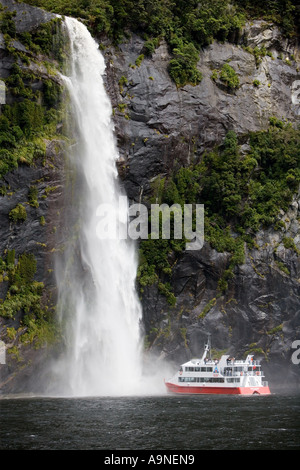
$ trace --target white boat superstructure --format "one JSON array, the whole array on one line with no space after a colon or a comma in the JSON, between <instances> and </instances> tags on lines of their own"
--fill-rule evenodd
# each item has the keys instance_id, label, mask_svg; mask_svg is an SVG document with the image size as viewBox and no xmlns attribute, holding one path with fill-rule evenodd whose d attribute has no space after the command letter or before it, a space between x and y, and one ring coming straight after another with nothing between
<instances>
[{"instance_id":1,"label":"white boat superstructure","mask_svg":"<svg viewBox=\"0 0 300 470\"><path fill-rule=\"evenodd\" d=\"M204 349L204 353L200 359L193 359L181 365L178 371L172 378L165 382L168 391L176 393L195 393L218 394L270 394L270 390L268 384L264 379L264 374L261 368L260 361L254 360L254 356L250 354L243 360L238 360L228 355L224 355L218 360L214 360L209 357L210 351L210 339L208 339Z\"/></svg>"}]
</instances>

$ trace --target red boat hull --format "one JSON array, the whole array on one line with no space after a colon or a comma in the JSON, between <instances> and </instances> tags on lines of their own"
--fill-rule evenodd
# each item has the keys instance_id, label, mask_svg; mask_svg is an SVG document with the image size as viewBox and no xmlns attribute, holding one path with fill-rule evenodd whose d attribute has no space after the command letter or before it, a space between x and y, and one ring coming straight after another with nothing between
<instances>
[{"instance_id":1,"label":"red boat hull","mask_svg":"<svg viewBox=\"0 0 300 470\"><path fill-rule=\"evenodd\" d=\"M264 395L268 395L271 393L268 386L256 387L222 387L200 386L181 386L166 382L165 384L168 391L172 393L183 394L219 394L242 395L251 395L255 394Z\"/></svg>"}]
</instances>

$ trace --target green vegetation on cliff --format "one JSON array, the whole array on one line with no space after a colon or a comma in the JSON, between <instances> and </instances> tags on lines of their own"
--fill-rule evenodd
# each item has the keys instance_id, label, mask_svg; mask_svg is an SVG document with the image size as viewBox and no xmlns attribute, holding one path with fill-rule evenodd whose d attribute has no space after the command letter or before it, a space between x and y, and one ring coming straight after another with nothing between
<instances>
[{"instance_id":1,"label":"green vegetation on cliff","mask_svg":"<svg viewBox=\"0 0 300 470\"><path fill-rule=\"evenodd\" d=\"M288 37L295 35L299 17L296 0L267 0L263 2L258 1L226 0L191 0L187 1L181 0L86 0L28 0L27 3L44 8L49 11L79 18L87 23L94 36L106 35L117 43L131 32L135 32L146 39L145 54L152 54L162 38L166 39L173 57L169 66L170 75L178 87L188 83L195 85L201 81L201 74L197 68L197 53L215 39L221 41L233 41L237 39L241 28L247 19L258 17L277 23Z\"/></svg>"},{"instance_id":2,"label":"green vegetation on cliff","mask_svg":"<svg viewBox=\"0 0 300 470\"><path fill-rule=\"evenodd\" d=\"M55 323L53 313L47 306L43 304L43 298L44 284L34 280L36 269L36 260L33 254L29 253L24 253L15 259L15 250L9 250L4 258L0 258L0 282L7 284L7 291L6 298L0 304L0 316L7 318L15 319L20 312L24 312L20 321L20 327L16 330L13 328L8 328L7 335L9 339L15 339L17 335L22 344L30 344L34 343L35 347L41 346L46 342L53 342L57 336L57 326Z\"/></svg>"},{"instance_id":3,"label":"green vegetation on cliff","mask_svg":"<svg viewBox=\"0 0 300 470\"><path fill-rule=\"evenodd\" d=\"M294 35L297 26L298 10L296 0L267 0L263 2L259 0L204 0L200 2L196 0L185 1L181 0L88 0L28 0L27 3L57 13L80 18L86 20L95 33L105 33L116 40L120 40L126 32L131 31L146 34L150 37L164 36L168 38L174 32L189 41L196 42L201 46L208 44L214 38L225 40L240 27L242 18L263 18L279 25L288 36Z\"/></svg>"},{"instance_id":4,"label":"green vegetation on cliff","mask_svg":"<svg viewBox=\"0 0 300 470\"><path fill-rule=\"evenodd\" d=\"M11 66L9 76L1 79L5 84L6 104L0 105L0 196L7 196L11 193L8 184L3 178L9 172L21 165L34 166L46 164L46 144L49 140L63 137L58 133L57 126L62 121L61 100L61 87L56 75L62 66L64 41L61 29L61 19L55 19L30 32L17 33L15 22L15 12L10 12L0 7L0 30L3 35L7 63ZM58 335L53 306L44 283L36 279L37 261L33 253L16 253L14 249L9 249L0 254L0 315L5 321L1 321L1 338L10 346L7 351L10 357L22 361L22 346L30 345L36 347L55 341ZM36 209L39 207L37 186L31 185L28 191L28 201L19 202L15 207L11 208L7 216L7 223L12 231L16 229L22 233L22 224L30 223L29 212L32 207Z\"/></svg>"},{"instance_id":5,"label":"green vegetation on cliff","mask_svg":"<svg viewBox=\"0 0 300 470\"><path fill-rule=\"evenodd\" d=\"M235 132L229 131L222 146L205 154L199 163L187 168L181 167L169 178L164 178L156 182L155 194L160 204L165 203L169 205L176 203L181 205L194 203L205 204L205 240L218 251L231 253L231 260L219 283L220 292L226 290L235 266L244 262L244 242L252 246L255 234L260 228L269 226L280 227L278 215L281 210L286 211L300 183L300 128L296 129L290 124L271 118L269 128L265 131L254 132L249 134L250 150L245 154L241 153ZM172 240L145 240L140 245L140 265L138 276L141 287L155 283L164 283L168 299L173 302L170 285L172 268L184 246L183 241Z\"/></svg>"},{"instance_id":6,"label":"green vegetation on cliff","mask_svg":"<svg viewBox=\"0 0 300 470\"><path fill-rule=\"evenodd\" d=\"M44 78L52 66L51 74L55 73L52 63L59 67L63 59L63 37L60 29L61 19L55 19L41 26L32 33L26 32L17 35L14 20L15 14L2 9L0 13L0 24L4 37L6 47L14 61L8 78L4 79L6 90L7 104L1 105L0 122L0 178L13 169L17 167L19 163L33 164L37 158L44 158L46 148L44 139L52 139L56 134L57 123L61 120L59 107L61 88L54 74L51 78ZM37 60L35 54L43 54L44 62L37 67ZM15 40L19 40L27 49L26 53L15 45Z\"/></svg>"}]
</instances>

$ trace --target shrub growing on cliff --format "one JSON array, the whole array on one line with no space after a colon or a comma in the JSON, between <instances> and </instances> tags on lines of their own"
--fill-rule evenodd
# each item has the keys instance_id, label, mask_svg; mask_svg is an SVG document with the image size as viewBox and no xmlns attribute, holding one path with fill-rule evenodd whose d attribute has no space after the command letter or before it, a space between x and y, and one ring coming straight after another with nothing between
<instances>
[{"instance_id":1,"label":"shrub growing on cliff","mask_svg":"<svg viewBox=\"0 0 300 470\"><path fill-rule=\"evenodd\" d=\"M239 86L239 80L238 76L233 68L228 64L224 64L220 72L219 76L220 80L224 82L228 88L232 89L233 90L237 89Z\"/></svg>"},{"instance_id":2,"label":"shrub growing on cliff","mask_svg":"<svg viewBox=\"0 0 300 470\"><path fill-rule=\"evenodd\" d=\"M25 221L27 218L27 214L26 209L22 204L18 204L15 208L10 211L9 216L10 220L14 223L21 222L21 223Z\"/></svg>"},{"instance_id":3,"label":"shrub growing on cliff","mask_svg":"<svg viewBox=\"0 0 300 470\"><path fill-rule=\"evenodd\" d=\"M16 27L15 23L14 18L17 14L15 12L5 11L1 11L3 7L0 3L0 29L3 35L4 34L10 36L11 38L15 38L16 36Z\"/></svg>"},{"instance_id":4,"label":"shrub growing on cliff","mask_svg":"<svg viewBox=\"0 0 300 470\"><path fill-rule=\"evenodd\" d=\"M243 11L246 11L249 17L261 19L262 18L268 21L273 22L281 27L284 33L287 37L291 37L296 34L297 26L299 23L299 9L297 9L298 4L298 0L266 0L262 2L261 0L235 0L235 3L240 6Z\"/></svg>"},{"instance_id":5,"label":"shrub growing on cliff","mask_svg":"<svg viewBox=\"0 0 300 470\"><path fill-rule=\"evenodd\" d=\"M33 282L35 273L36 273L37 263L35 258L33 254L29 253L24 253L19 257L17 266L15 270L14 281L19 287L24 286L28 286Z\"/></svg>"},{"instance_id":6,"label":"shrub growing on cliff","mask_svg":"<svg viewBox=\"0 0 300 470\"><path fill-rule=\"evenodd\" d=\"M169 66L169 73L171 77L177 86L183 86L188 83L194 85L196 85L200 83L202 79L202 75L200 71L197 70L197 63L199 59L199 53L195 47L192 43L185 44L180 40L177 48L176 46L173 50L174 59L171 60Z\"/></svg>"},{"instance_id":7,"label":"shrub growing on cliff","mask_svg":"<svg viewBox=\"0 0 300 470\"><path fill-rule=\"evenodd\" d=\"M52 80L48 79L44 81L44 92L43 94L45 103L47 107L51 108L56 106L58 102L61 93L60 86Z\"/></svg>"},{"instance_id":8,"label":"shrub growing on cliff","mask_svg":"<svg viewBox=\"0 0 300 470\"><path fill-rule=\"evenodd\" d=\"M28 196L28 200L31 206L36 208L39 206L37 198L38 198L38 190L36 186L31 186L29 189Z\"/></svg>"},{"instance_id":9,"label":"shrub growing on cliff","mask_svg":"<svg viewBox=\"0 0 300 470\"><path fill-rule=\"evenodd\" d=\"M34 254L28 253L22 253L16 261L15 258L15 250L9 250L5 262L0 257L0 276L4 273L8 273L5 279L9 286L6 296L0 303L0 316L8 318L15 318L16 314L21 314L22 322L22 332L18 331L18 335L8 329L7 335L12 343L16 341L22 344L34 343L36 347L40 347L47 343L53 343L58 337L59 333L52 311L44 306L42 300L44 288L44 284L34 280L37 264ZM17 349L17 343L13 347Z\"/></svg>"},{"instance_id":10,"label":"shrub growing on cliff","mask_svg":"<svg viewBox=\"0 0 300 470\"><path fill-rule=\"evenodd\" d=\"M17 167L17 159L15 155L10 151L9 150L1 149L0 152L0 178L1 178L8 172L12 169Z\"/></svg>"}]
</instances>

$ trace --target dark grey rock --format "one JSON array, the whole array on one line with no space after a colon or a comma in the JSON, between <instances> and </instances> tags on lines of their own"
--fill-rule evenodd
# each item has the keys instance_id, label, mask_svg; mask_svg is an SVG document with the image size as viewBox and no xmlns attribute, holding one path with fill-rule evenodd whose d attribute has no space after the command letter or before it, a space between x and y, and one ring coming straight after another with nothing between
<instances>
[{"instance_id":1,"label":"dark grey rock","mask_svg":"<svg viewBox=\"0 0 300 470\"><path fill-rule=\"evenodd\" d=\"M16 26L16 31L19 33L36 29L41 24L46 23L57 16L53 14L39 8L33 7L24 3L20 3L13 0L1 0L1 5L6 8L12 12L16 12L15 22Z\"/></svg>"},{"instance_id":2,"label":"dark grey rock","mask_svg":"<svg viewBox=\"0 0 300 470\"><path fill-rule=\"evenodd\" d=\"M149 180L160 174L170 174L174 168L189 164L198 159L203 152L221 143L227 131L233 129L241 137L250 131L254 131L267 127L270 117L275 116L299 123L300 102L298 96L300 77L295 60L290 63L276 57L263 56L260 65L256 65L254 55L248 52L240 45L212 43L200 54L198 67L203 75L203 81L197 86L186 85L178 90L170 79L167 68L170 58L167 46L163 41L151 58L145 57L140 66L135 66L135 60L142 51L143 42L134 35L119 49L107 48L105 52L107 63L106 81L115 111L116 134L125 173L124 184L130 198L137 199L142 187L144 196L149 190ZM213 69L220 70L225 63L229 63L239 75L240 87L233 93L224 87L220 88L211 78ZM121 76L126 76L127 82L120 93L118 83ZM126 104L126 111L122 113L118 111L118 103ZM253 86L253 80L259 80L260 87ZM254 39L258 33L259 28L253 34Z\"/></svg>"}]
</instances>

